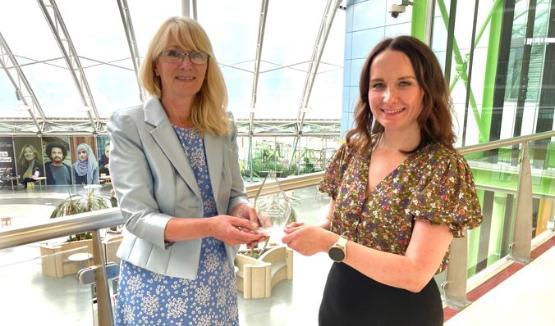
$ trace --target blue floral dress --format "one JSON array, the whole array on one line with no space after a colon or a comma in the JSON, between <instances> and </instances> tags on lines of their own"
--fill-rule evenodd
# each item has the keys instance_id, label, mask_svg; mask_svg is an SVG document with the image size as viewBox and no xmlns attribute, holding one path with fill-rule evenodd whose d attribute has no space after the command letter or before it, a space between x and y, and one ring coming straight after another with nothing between
<instances>
[{"instance_id":1,"label":"blue floral dress","mask_svg":"<svg viewBox=\"0 0 555 326\"><path fill-rule=\"evenodd\" d=\"M200 258L197 278L192 280L173 277L158 274L136 266L122 260L116 314L116 325L238 325L237 295L235 289L235 278L233 268L229 263L223 242L210 237L202 239ZM202 136L197 129L173 127L184 149L193 170L202 196L205 218L217 215L216 206L210 181Z\"/></svg>"}]
</instances>

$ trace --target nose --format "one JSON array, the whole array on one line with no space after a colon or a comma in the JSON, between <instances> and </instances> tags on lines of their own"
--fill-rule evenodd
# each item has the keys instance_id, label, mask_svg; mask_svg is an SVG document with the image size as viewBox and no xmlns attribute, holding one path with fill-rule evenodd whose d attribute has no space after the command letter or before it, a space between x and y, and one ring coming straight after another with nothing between
<instances>
[{"instance_id":1,"label":"nose","mask_svg":"<svg viewBox=\"0 0 555 326\"><path fill-rule=\"evenodd\" d=\"M388 87L385 91L383 101L387 103L395 101L397 97L397 92L394 88L390 87Z\"/></svg>"},{"instance_id":2,"label":"nose","mask_svg":"<svg viewBox=\"0 0 555 326\"><path fill-rule=\"evenodd\" d=\"M181 60L180 67L184 67L184 68L188 67L192 67L193 63L192 62L189 54L186 54L188 55L182 57Z\"/></svg>"}]
</instances>

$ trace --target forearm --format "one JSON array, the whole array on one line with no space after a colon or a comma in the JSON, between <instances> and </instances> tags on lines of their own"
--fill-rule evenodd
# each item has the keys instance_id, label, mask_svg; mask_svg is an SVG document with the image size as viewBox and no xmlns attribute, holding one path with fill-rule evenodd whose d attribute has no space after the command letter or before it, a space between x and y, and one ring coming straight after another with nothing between
<instances>
[{"instance_id":1,"label":"forearm","mask_svg":"<svg viewBox=\"0 0 555 326\"><path fill-rule=\"evenodd\" d=\"M174 217L169 220L164 231L164 235L165 241L173 242L197 239L212 236L211 218L176 218Z\"/></svg>"},{"instance_id":2,"label":"forearm","mask_svg":"<svg viewBox=\"0 0 555 326\"><path fill-rule=\"evenodd\" d=\"M424 268L406 256L381 251L367 247L351 241L347 242L347 255L344 263L352 267L368 277L378 282L394 287L405 289L412 292L419 292L429 281L434 274L430 275Z\"/></svg>"},{"instance_id":3,"label":"forearm","mask_svg":"<svg viewBox=\"0 0 555 326\"><path fill-rule=\"evenodd\" d=\"M385 252L366 247L352 242L348 242L346 263L372 279L385 284L418 293L430 280L436 272L442 261L453 237L446 225L433 225L426 221L416 220L409 245L403 255Z\"/></svg>"},{"instance_id":4,"label":"forearm","mask_svg":"<svg viewBox=\"0 0 555 326\"><path fill-rule=\"evenodd\" d=\"M429 280L434 275L429 273L429 269L425 268L407 256L389 253L370 248L359 244L352 241L348 241L346 250L347 254L344 263L352 267L368 277L378 282L395 287L405 289L414 292L418 292ZM339 236L333 232L327 231L321 231L314 244L318 251L326 253L331 246L336 242Z\"/></svg>"}]
</instances>

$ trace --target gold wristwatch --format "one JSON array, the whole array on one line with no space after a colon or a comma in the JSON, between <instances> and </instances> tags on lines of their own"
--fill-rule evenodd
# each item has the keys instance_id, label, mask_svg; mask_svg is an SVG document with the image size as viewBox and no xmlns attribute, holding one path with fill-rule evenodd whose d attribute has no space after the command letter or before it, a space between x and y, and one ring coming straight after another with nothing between
<instances>
[{"instance_id":1,"label":"gold wristwatch","mask_svg":"<svg viewBox=\"0 0 555 326\"><path fill-rule=\"evenodd\" d=\"M346 255L346 246L348 241L347 239L340 236L339 236L338 240L329 248L328 253L329 257L334 261L337 262L341 262L345 259Z\"/></svg>"}]
</instances>

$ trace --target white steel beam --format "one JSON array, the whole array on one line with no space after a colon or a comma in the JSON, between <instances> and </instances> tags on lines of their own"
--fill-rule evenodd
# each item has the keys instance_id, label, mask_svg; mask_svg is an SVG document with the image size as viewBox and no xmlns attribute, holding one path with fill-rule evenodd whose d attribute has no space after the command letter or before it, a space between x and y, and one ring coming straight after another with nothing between
<instances>
[{"instance_id":1,"label":"white steel beam","mask_svg":"<svg viewBox=\"0 0 555 326\"><path fill-rule=\"evenodd\" d=\"M0 64L7 75L14 88L17 99L24 104L35 125L37 133L41 133L43 127L39 122L37 118L38 114L42 123L46 120L44 113L38 100L23 71L19 65L16 58L8 45L1 32L0 33ZM15 72L15 77L14 75L12 69L7 69L11 66Z\"/></svg>"},{"instance_id":2,"label":"white steel beam","mask_svg":"<svg viewBox=\"0 0 555 326\"><path fill-rule=\"evenodd\" d=\"M78 55L65 24L56 4L55 0L38 0L39 6L52 32L59 47L63 54L70 71L75 84L82 100L83 105L88 108L87 112L92 128L96 134L99 122L99 115L85 74ZM50 3L46 5L45 1Z\"/></svg>"}]
</instances>

